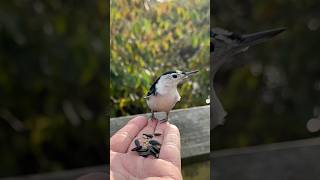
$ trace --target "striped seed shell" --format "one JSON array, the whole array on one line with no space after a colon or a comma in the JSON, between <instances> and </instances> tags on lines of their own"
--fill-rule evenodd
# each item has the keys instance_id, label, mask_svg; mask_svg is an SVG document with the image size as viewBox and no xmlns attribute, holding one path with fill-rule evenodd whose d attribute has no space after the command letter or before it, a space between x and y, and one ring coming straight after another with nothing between
<instances>
[{"instance_id":1,"label":"striped seed shell","mask_svg":"<svg viewBox=\"0 0 320 180\"><path fill-rule=\"evenodd\" d=\"M143 146L138 146L130 150L133 151L137 151L141 149L142 147Z\"/></svg>"},{"instance_id":2,"label":"striped seed shell","mask_svg":"<svg viewBox=\"0 0 320 180\"><path fill-rule=\"evenodd\" d=\"M149 154L150 156L150 151L146 151L144 152L138 152L140 156L147 157Z\"/></svg>"},{"instance_id":3,"label":"striped seed shell","mask_svg":"<svg viewBox=\"0 0 320 180\"><path fill-rule=\"evenodd\" d=\"M150 152L150 154L156 158L158 158L158 153L156 153L151 147Z\"/></svg>"},{"instance_id":4,"label":"striped seed shell","mask_svg":"<svg viewBox=\"0 0 320 180\"><path fill-rule=\"evenodd\" d=\"M160 151L160 147L159 149L157 146L153 146L149 149L151 149L157 153L161 152Z\"/></svg>"},{"instance_id":5,"label":"striped seed shell","mask_svg":"<svg viewBox=\"0 0 320 180\"><path fill-rule=\"evenodd\" d=\"M146 148L142 148L136 151L141 152L145 152L149 150Z\"/></svg>"},{"instance_id":6,"label":"striped seed shell","mask_svg":"<svg viewBox=\"0 0 320 180\"><path fill-rule=\"evenodd\" d=\"M136 146L141 146L139 140L137 138L134 142Z\"/></svg>"},{"instance_id":7,"label":"striped seed shell","mask_svg":"<svg viewBox=\"0 0 320 180\"><path fill-rule=\"evenodd\" d=\"M153 136L153 135L145 133L142 134L149 138L152 138Z\"/></svg>"},{"instance_id":8,"label":"striped seed shell","mask_svg":"<svg viewBox=\"0 0 320 180\"><path fill-rule=\"evenodd\" d=\"M161 145L158 141L154 140L150 140L149 143L152 145Z\"/></svg>"}]
</instances>

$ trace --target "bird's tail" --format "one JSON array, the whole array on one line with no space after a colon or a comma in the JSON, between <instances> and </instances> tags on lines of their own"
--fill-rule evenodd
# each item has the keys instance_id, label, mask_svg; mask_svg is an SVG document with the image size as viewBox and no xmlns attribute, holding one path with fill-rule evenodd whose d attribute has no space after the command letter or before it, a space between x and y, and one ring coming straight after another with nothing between
<instances>
[{"instance_id":1,"label":"bird's tail","mask_svg":"<svg viewBox=\"0 0 320 180\"><path fill-rule=\"evenodd\" d=\"M225 121L225 117L227 114L222 105L216 94L214 89L212 87L211 92L212 101L211 99L210 101L210 109L211 113L210 117L211 121L210 127L211 125L211 129L213 129L218 126L221 125L223 125Z\"/></svg>"}]
</instances>

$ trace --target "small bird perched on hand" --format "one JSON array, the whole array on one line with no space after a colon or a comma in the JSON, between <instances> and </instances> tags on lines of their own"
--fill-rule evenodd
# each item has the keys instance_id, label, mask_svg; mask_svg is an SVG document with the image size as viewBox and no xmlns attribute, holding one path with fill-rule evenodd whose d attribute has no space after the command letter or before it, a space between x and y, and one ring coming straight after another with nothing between
<instances>
[{"instance_id":1,"label":"small bird perched on hand","mask_svg":"<svg viewBox=\"0 0 320 180\"><path fill-rule=\"evenodd\" d=\"M179 84L192 75L198 72L198 71L183 72L181 71L169 71L165 73L164 73L158 78L156 80L151 86L147 95L145 98L147 102L148 106L151 110L152 115L151 116L151 120L152 120L156 119L154 115L154 112L166 112L166 118L160 121L163 123L168 121L169 112L181 98L177 89L177 85Z\"/></svg>"}]
</instances>

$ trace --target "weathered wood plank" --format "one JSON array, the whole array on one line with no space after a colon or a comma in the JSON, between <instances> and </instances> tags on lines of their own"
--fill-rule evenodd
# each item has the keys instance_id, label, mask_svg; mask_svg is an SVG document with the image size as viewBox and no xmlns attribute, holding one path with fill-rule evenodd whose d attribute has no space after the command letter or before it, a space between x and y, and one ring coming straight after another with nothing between
<instances>
[{"instance_id":1,"label":"weathered wood plank","mask_svg":"<svg viewBox=\"0 0 320 180\"><path fill-rule=\"evenodd\" d=\"M178 127L180 131L181 137L181 144L182 158L185 158L202 155L209 154L210 150L210 106L202 106L198 107L184 109L174 110L170 113L169 121ZM110 137L118 130L122 127L131 119L138 115L130 116L115 118L111 118L110 123ZM156 113L155 115L160 119L164 117L164 113ZM150 113L146 114L142 114L142 116L150 117Z\"/></svg>"},{"instance_id":2,"label":"weathered wood plank","mask_svg":"<svg viewBox=\"0 0 320 180\"><path fill-rule=\"evenodd\" d=\"M254 180L259 179L259 180L282 179L298 180L305 179L318 179L320 176L320 138L311 138L313 139L308 139L296 141L271 144L245 148L222 150L214 152L211 155L212 164L211 173L213 179L218 180L227 180L231 179L244 180Z\"/></svg>"}]
</instances>

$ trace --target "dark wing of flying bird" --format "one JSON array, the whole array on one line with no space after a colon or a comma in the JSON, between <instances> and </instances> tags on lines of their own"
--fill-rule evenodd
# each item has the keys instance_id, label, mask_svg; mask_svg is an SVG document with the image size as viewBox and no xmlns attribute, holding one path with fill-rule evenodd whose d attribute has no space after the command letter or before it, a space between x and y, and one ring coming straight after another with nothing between
<instances>
[{"instance_id":1,"label":"dark wing of flying bird","mask_svg":"<svg viewBox=\"0 0 320 180\"><path fill-rule=\"evenodd\" d=\"M263 31L255 33L242 35L219 28L214 28L210 30L210 58L211 76L210 74L211 81L210 86L211 84L211 95L212 99L211 104L211 127L212 129L219 125L224 123L224 118L227 114L222 105L215 92L213 83L216 72L226 63L230 63L231 59L227 58L245 51L251 46L264 42L270 39L285 30L285 28L280 28Z\"/></svg>"}]
</instances>

